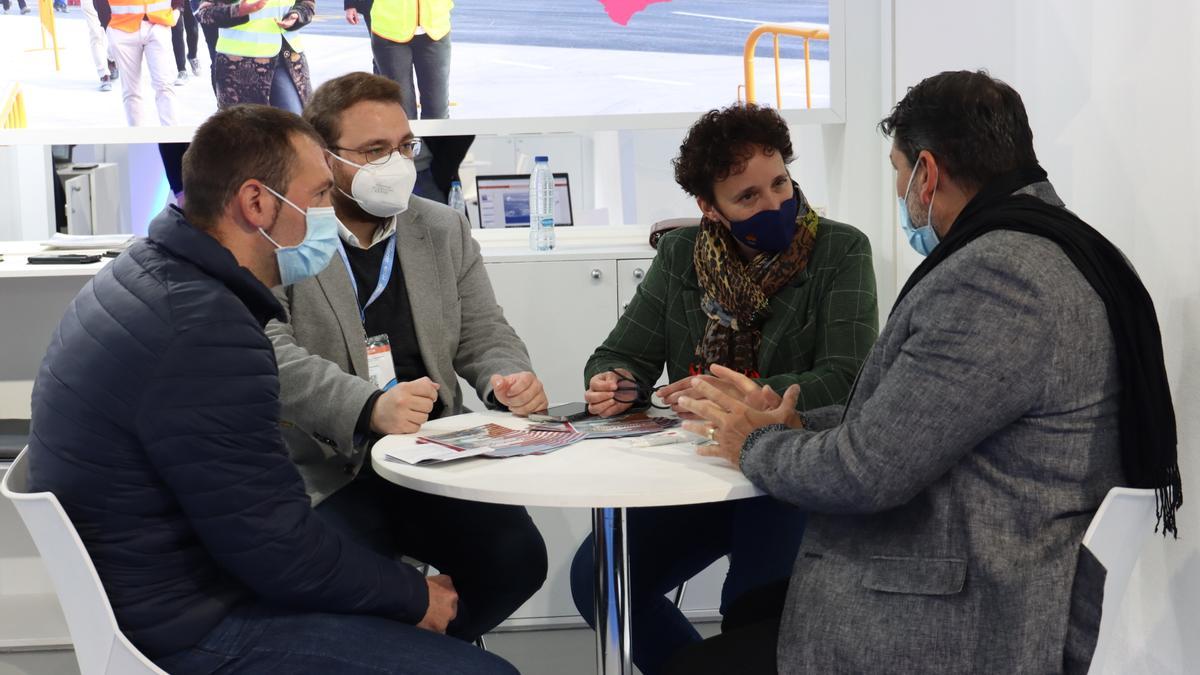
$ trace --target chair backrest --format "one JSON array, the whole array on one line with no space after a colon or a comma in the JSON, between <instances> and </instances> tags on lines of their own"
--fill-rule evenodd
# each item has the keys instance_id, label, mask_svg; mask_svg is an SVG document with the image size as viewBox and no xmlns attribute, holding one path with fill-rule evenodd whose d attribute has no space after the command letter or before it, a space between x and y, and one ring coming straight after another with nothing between
<instances>
[{"instance_id":1,"label":"chair backrest","mask_svg":"<svg viewBox=\"0 0 1200 675\"><path fill-rule=\"evenodd\" d=\"M1099 636L1089 673L1104 673L1108 652L1112 647L1117 634L1121 603L1134 567L1153 529L1156 503L1154 490L1117 487L1111 490L1103 501L1084 536L1083 543L1105 567L1106 575Z\"/></svg>"},{"instance_id":2,"label":"chair backrest","mask_svg":"<svg viewBox=\"0 0 1200 675\"><path fill-rule=\"evenodd\" d=\"M102 583L88 554L73 525L55 496L51 492L28 493L28 448L25 448L11 465L0 485L0 494L12 501L30 534L50 575L68 625L81 675L98 675L106 673L166 675L134 647L120 631Z\"/></svg>"}]
</instances>

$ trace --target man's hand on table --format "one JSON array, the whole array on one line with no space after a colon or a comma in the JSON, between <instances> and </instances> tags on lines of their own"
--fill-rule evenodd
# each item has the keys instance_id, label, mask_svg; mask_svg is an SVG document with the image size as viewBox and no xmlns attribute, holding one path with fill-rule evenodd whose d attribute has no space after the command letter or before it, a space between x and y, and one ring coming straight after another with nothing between
<instances>
[{"instance_id":1,"label":"man's hand on table","mask_svg":"<svg viewBox=\"0 0 1200 675\"><path fill-rule=\"evenodd\" d=\"M508 408L511 413L524 418L533 412L544 410L548 407L548 400L542 383L533 372L524 371L504 376L497 374L491 376L490 382L496 401Z\"/></svg>"},{"instance_id":2,"label":"man's hand on table","mask_svg":"<svg viewBox=\"0 0 1200 675\"><path fill-rule=\"evenodd\" d=\"M417 627L439 633L445 633L448 625L457 616L458 596L449 575L440 574L426 578L428 588L429 604L425 615Z\"/></svg>"},{"instance_id":3,"label":"man's hand on table","mask_svg":"<svg viewBox=\"0 0 1200 675\"><path fill-rule=\"evenodd\" d=\"M386 391L377 399L371 414L371 429L376 433L381 435L414 433L426 422L437 398L439 386L427 377L423 377L417 380L399 383Z\"/></svg>"}]
</instances>

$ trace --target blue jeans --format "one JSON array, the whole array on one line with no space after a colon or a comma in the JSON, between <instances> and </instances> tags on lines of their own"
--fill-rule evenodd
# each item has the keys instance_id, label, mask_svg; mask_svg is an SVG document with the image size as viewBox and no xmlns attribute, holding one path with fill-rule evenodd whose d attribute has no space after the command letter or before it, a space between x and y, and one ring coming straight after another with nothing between
<instances>
[{"instance_id":1,"label":"blue jeans","mask_svg":"<svg viewBox=\"0 0 1200 675\"><path fill-rule=\"evenodd\" d=\"M722 613L747 591L789 577L804 532L806 512L766 496L746 500L684 506L629 509L627 519L630 584L629 618L632 630L633 661L644 675L660 675L673 655L685 647L701 640L699 633L665 595L724 555L731 558L721 597ZM593 540L590 535L577 550L571 569L572 596L580 614L594 628L594 562Z\"/></svg>"},{"instance_id":2,"label":"blue jeans","mask_svg":"<svg viewBox=\"0 0 1200 675\"><path fill-rule=\"evenodd\" d=\"M531 597L542 585L547 575L547 552L542 536L524 507L482 503L430 495L392 484L379 477L367 462L356 479L319 504L314 510L325 522L383 556L408 555L450 576L459 595L458 614L448 627L448 634L469 642L495 628Z\"/></svg>"},{"instance_id":3,"label":"blue jeans","mask_svg":"<svg viewBox=\"0 0 1200 675\"><path fill-rule=\"evenodd\" d=\"M433 40L427 35L415 35L408 43L396 43L371 33L371 44L375 62L380 74L398 83L401 88L405 112L409 119L417 119L417 87L419 87L420 109L420 119L444 119L449 117L449 102L448 85L451 55L451 41L449 33L440 40ZM414 71L416 82L414 86Z\"/></svg>"},{"instance_id":4,"label":"blue jeans","mask_svg":"<svg viewBox=\"0 0 1200 675\"><path fill-rule=\"evenodd\" d=\"M288 67L281 54L275 64L269 97L270 106L301 115L303 108L303 104L295 84L291 78Z\"/></svg>"},{"instance_id":5,"label":"blue jeans","mask_svg":"<svg viewBox=\"0 0 1200 675\"><path fill-rule=\"evenodd\" d=\"M386 673L413 675L518 675L518 671L501 658L459 640L396 621L374 616L290 612L255 603L237 607L194 647L156 660L159 667L174 675L187 675L191 673L285 673L292 675L362 674L379 675Z\"/></svg>"}]
</instances>

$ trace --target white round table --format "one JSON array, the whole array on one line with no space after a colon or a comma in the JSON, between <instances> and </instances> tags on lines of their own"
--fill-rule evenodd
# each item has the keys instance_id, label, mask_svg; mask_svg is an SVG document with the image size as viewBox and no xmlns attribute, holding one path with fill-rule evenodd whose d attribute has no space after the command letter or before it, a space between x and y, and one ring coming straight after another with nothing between
<instances>
[{"instance_id":1,"label":"white round table","mask_svg":"<svg viewBox=\"0 0 1200 675\"><path fill-rule=\"evenodd\" d=\"M386 480L420 492L473 501L524 506L592 508L596 556L596 584L597 672L631 674L630 625L628 617L629 575L625 527L627 507L671 506L742 499L764 494L725 461L698 455L691 444L632 448L626 439L586 440L546 455L493 459L477 457L437 464L415 466L386 458L389 450L416 443L417 436L455 431L492 422L513 428L524 428L530 422L507 413L488 412L467 414L430 421L416 434L387 436L374 445L371 461L376 472Z\"/></svg>"}]
</instances>

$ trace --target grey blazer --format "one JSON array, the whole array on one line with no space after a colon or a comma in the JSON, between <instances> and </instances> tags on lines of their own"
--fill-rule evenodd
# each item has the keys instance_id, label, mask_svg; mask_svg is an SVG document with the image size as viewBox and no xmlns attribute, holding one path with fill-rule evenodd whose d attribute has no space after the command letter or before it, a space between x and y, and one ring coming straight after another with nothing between
<instances>
[{"instance_id":1,"label":"grey blazer","mask_svg":"<svg viewBox=\"0 0 1200 675\"><path fill-rule=\"evenodd\" d=\"M287 323L271 321L265 330L273 343L279 367L283 436L315 505L352 480L368 456L365 442L355 443L353 427L375 388L368 380L365 336L351 279L337 256L319 276L275 291L288 315ZM473 385L482 400L489 400L491 375L532 370L525 346L505 320L488 279L477 244L464 217L445 206L414 196L407 211L396 218L398 260L405 278L420 352L431 379L440 384L439 397L448 415L464 412L457 374Z\"/></svg>"},{"instance_id":2,"label":"grey blazer","mask_svg":"<svg viewBox=\"0 0 1200 675\"><path fill-rule=\"evenodd\" d=\"M778 648L778 666L783 673L1041 673L1086 671L1095 643L1104 568L1079 544L1106 491L1122 482L1116 419L1118 383L1113 342L1101 300L1061 250L1047 239L1013 232L993 232L979 238L934 269L894 310L863 368L854 395L845 408L823 408L808 414L809 430L757 432L745 449L742 470L768 493L811 511L806 532L792 575ZM1061 204L1047 182L1028 190L1047 201Z\"/></svg>"}]
</instances>

